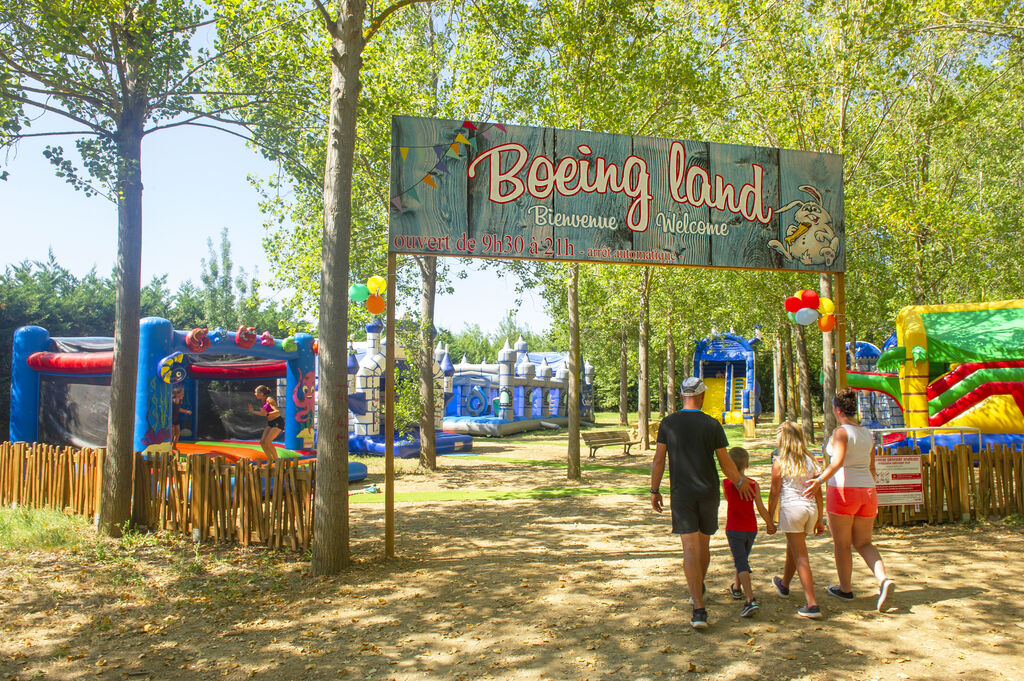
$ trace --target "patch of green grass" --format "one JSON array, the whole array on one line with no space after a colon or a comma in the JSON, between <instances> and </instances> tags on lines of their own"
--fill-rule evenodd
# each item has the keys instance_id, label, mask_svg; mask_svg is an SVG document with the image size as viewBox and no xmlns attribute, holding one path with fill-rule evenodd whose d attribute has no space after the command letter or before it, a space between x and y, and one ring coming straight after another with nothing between
<instances>
[{"instance_id":1,"label":"patch of green grass","mask_svg":"<svg viewBox=\"0 0 1024 681\"><path fill-rule=\"evenodd\" d=\"M1012 514L1002 519L1003 524L1014 526L1020 526L1024 525L1024 515L1020 514Z\"/></svg>"},{"instance_id":2,"label":"patch of green grass","mask_svg":"<svg viewBox=\"0 0 1024 681\"><path fill-rule=\"evenodd\" d=\"M77 549L82 545L86 535L90 530L90 522L84 517L65 514L59 511L21 508L0 508L0 547L17 551L33 551L67 549Z\"/></svg>"}]
</instances>

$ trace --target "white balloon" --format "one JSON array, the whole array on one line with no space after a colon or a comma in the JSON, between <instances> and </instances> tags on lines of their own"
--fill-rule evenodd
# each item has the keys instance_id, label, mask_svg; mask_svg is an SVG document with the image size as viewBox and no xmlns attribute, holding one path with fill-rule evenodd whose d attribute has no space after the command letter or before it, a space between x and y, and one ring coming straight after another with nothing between
<instances>
[{"instance_id":1,"label":"white balloon","mask_svg":"<svg viewBox=\"0 0 1024 681\"><path fill-rule=\"evenodd\" d=\"M817 310L810 308L804 308L797 311L795 315L797 323L805 326L816 322L819 316Z\"/></svg>"}]
</instances>

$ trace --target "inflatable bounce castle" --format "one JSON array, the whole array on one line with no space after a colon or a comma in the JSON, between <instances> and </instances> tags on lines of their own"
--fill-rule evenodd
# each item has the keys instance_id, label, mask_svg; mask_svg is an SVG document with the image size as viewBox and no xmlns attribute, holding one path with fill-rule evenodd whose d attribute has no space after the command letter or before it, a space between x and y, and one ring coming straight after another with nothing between
<instances>
[{"instance_id":1,"label":"inflatable bounce castle","mask_svg":"<svg viewBox=\"0 0 1024 681\"><path fill-rule=\"evenodd\" d=\"M366 327L367 338L365 342L351 345L348 363L350 432L349 452L383 455L385 449L380 412L380 403L384 388L385 347L381 341L382 322L375 320ZM452 378L455 372L447 352L439 343L434 352L433 374L435 382L435 430L436 454L471 451L472 439L469 435L441 432L445 402L453 395ZM411 458L419 455L420 444L416 434L411 432L408 436L395 442L395 457ZM411 370L404 353L396 344L395 357L399 372Z\"/></svg>"},{"instance_id":2,"label":"inflatable bounce castle","mask_svg":"<svg viewBox=\"0 0 1024 681\"><path fill-rule=\"evenodd\" d=\"M877 346L869 342L857 341L855 350L847 342L848 386L858 389L859 418L862 425L873 429L902 428L904 424L903 420L898 381L895 376L878 372L877 364L882 352ZM887 350L897 345L894 332L884 346Z\"/></svg>"},{"instance_id":3,"label":"inflatable bounce castle","mask_svg":"<svg viewBox=\"0 0 1024 681\"><path fill-rule=\"evenodd\" d=\"M476 435L498 436L541 428L546 424L565 425L568 421L568 362L566 353L529 353L527 343L520 337L512 349L507 341L494 364L470 364L465 356L453 369L451 398L447 403L443 423L445 430ZM584 362L580 400L580 420L593 419L593 389L594 367L588 362Z\"/></svg>"},{"instance_id":4,"label":"inflatable bounce castle","mask_svg":"<svg viewBox=\"0 0 1024 681\"><path fill-rule=\"evenodd\" d=\"M259 439L267 420L249 412L255 387L262 384L274 388L284 419L283 446L299 453L314 449L317 384L316 340L303 332L281 340L246 326L235 332L213 329L174 330L167 319L147 318L141 321L136 394L134 447L138 451L169 451L171 447L171 391L177 385L184 389L183 409L191 413L182 429L182 442L193 440L240 443ZM113 338L52 338L44 328L29 326L15 331L12 364L10 440L101 448L106 442L113 349ZM351 347L349 359L350 453L382 454L384 450L380 413L380 398L384 385L384 350L380 336L382 324L378 320L367 326L367 341ZM434 369L440 401L451 394L451 362L439 347ZM470 450L471 437L438 433L438 453ZM396 442L395 456L412 457L419 454L419 440L408 436ZM437 413L441 415L444 403L439 401ZM404 357L398 347L395 357Z\"/></svg>"},{"instance_id":5,"label":"inflatable bounce castle","mask_svg":"<svg viewBox=\"0 0 1024 681\"><path fill-rule=\"evenodd\" d=\"M702 410L725 424L744 425L744 420L755 421L761 412L760 387L755 377L755 359L754 346L760 343L760 330L756 329L754 338L746 339L732 332L717 334L713 331L711 337L697 342L693 357L693 376L702 378L707 388Z\"/></svg>"},{"instance_id":6,"label":"inflatable bounce castle","mask_svg":"<svg viewBox=\"0 0 1024 681\"><path fill-rule=\"evenodd\" d=\"M967 436L967 442L975 446L991 442L1018 443L1024 441L1024 299L991 302L906 307L897 315L895 343L882 352L877 362L878 371L867 376L848 371L848 381L851 387L873 390L886 394L901 407L906 428L926 428L959 427L979 429L982 435L980 444L977 437ZM959 443L961 435L952 430L934 438L937 444ZM925 433L915 439L926 450L930 437ZM885 441L892 445L910 443L910 437L897 442Z\"/></svg>"}]
</instances>

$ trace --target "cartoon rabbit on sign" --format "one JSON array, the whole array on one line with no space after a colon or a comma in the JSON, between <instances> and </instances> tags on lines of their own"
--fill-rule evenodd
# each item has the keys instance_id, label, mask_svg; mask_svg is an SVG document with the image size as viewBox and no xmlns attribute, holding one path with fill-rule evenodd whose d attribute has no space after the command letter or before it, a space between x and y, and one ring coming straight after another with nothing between
<instances>
[{"instance_id":1,"label":"cartoon rabbit on sign","mask_svg":"<svg viewBox=\"0 0 1024 681\"><path fill-rule=\"evenodd\" d=\"M772 240L767 243L768 247L781 254L787 261L796 260L806 265L831 265L837 257L840 242L832 227L832 217L823 205L821 193L817 188L809 185L800 185L799 189L808 193L812 197L809 201L794 200L779 209L777 213L782 213L794 207L797 208L793 219L794 223L787 228L784 241Z\"/></svg>"}]
</instances>

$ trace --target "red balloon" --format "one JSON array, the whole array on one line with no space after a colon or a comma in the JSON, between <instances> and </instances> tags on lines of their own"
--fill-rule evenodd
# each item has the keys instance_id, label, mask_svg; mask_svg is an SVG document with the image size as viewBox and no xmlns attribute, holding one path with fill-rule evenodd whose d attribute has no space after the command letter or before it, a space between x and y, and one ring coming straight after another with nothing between
<instances>
[{"instance_id":1,"label":"red balloon","mask_svg":"<svg viewBox=\"0 0 1024 681\"><path fill-rule=\"evenodd\" d=\"M810 308L815 310L819 307L820 303L818 294L812 290L804 290L801 294L802 307Z\"/></svg>"},{"instance_id":2,"label":"red balloon","mask_svg":"<svg viewBox=\"0 0 1024 681\"><path fill-rule=\"evenodd\" d=\"M785 300L785 307L786 311L794 313L803 308L804 306L803 302L799 298L791 296Z\"/></svg>"},{"instance_id":3,"label":"red balloon","mask_svg":"<svg viewBox=\"0 0 1024 681\"><path fill-rule=\"evenodd\" d=\"M372 314L379 314L385 311L386 304L384 298L375 294L371 294L367 299L365 303L366 309Z\"/></svg>"},{"instance_id":4,"label":"red balloon","mask_svg":"<svg viewBox=\"0 0 1024 681\"><path fill-rule=\"evenodd\" d=\"M817 325L821 332L826 333L832 330L835 326L835 317L831 314L825 314L817 320Z\"/></svg>"}]
</instances>

